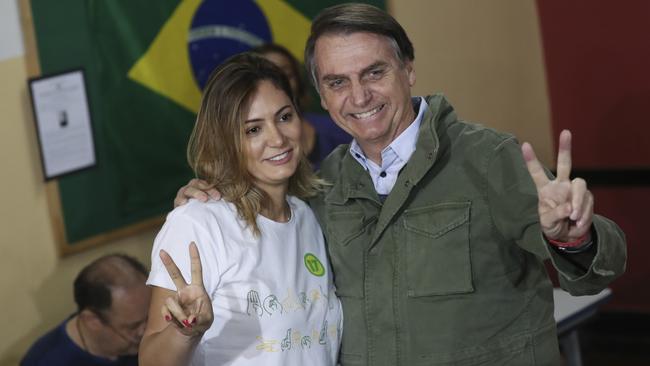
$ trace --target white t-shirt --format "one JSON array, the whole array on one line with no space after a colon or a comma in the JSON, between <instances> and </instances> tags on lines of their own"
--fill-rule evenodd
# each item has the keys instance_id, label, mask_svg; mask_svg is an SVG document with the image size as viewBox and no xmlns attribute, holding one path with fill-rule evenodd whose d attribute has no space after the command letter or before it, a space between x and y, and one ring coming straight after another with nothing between
<instances>
[{"instance_id":1,"label":"white t-shirt","mask_svg":"<svg viewBox=\"0 0 650 366\"><path fill-rule=\"evenodd\" d=\"M152 269L146 284L177 290L159 257L159 249L165 249L172 257L189 284L191 278L189 244L193 240L197 245L201 258L205 288L212 301L214 320L195 351L191 365L292 365L329 366L336 365L342 330L342 311L335 290L321 230L311 209L300 199L290 196L286 199L291 209L291 219L285 223L279 223L258 215L257 223L262 235L256 238L237 214L235 206L223 200L204 203L194 200L172 211L155 240L152 252Z\"/></svg>"}]
</instances>

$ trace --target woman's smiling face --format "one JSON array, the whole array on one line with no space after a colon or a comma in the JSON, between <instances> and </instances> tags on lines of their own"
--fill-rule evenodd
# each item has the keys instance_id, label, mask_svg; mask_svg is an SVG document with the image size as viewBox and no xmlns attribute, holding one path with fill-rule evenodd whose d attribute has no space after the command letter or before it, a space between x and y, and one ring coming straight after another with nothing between
<instances>
[{"instance_id":1,"label":"woman's smiling face","mask_svg":"<svg viewBox=\"0 0 650 366\"><path fill-rule=\"evenodd\" d=\"M251 98L244 124L244 136L243 147L245 151L248 172L253 176L256 186L268 193L274 187L282 187L287 188L289 179L295 172L300 161L302 152L300 147L301 133L301 121L290 98L284 92L268 81L261 81Z\"/></svg>"}]
</instances>

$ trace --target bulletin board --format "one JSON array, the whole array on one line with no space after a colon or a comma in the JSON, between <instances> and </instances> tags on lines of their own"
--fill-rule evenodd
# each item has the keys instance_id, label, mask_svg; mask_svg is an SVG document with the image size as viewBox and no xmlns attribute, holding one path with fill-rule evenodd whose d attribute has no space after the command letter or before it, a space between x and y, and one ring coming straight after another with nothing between
<instances>
[{"instance_id":1,"label":"bulletin board","mask_svg":"<svg viewBox=\"0 0 650 366\"><path fill-rule=\"evenodd\" d=\"M226 57L265 42L274 42L285 46L300 60L313 17L323 8L343 1L224 0L156 0L115 0L107 1L85 0L20 0L29 78L41 77L71 69L82 69L85 73L97 163L94 167L45 182L55 235L61 254L65 255L161 225L165 214L171 210L175 193L194 176L186 161L186 147L200 102L201 86L213 68ZM366 1L384 9L384 1Z\"/></svg>"}]
</instances>

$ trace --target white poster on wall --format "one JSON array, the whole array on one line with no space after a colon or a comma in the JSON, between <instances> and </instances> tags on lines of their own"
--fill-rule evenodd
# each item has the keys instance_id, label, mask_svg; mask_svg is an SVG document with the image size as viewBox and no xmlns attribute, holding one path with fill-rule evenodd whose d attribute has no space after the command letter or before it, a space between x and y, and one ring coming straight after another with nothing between
<instances>
[{"instance_id":1,"label":"white poster on wall","mask_svg":"<svg viewBox=\"0 0 650 366\"><path fill-rule=\"evenodd\" d=\"M96 165L96 160L91 121L86 90L83 70L76 70L63 73L29 80L29 84L40 146L44 174L46 180L91 167Z\"/></svg>"}]
</instances>

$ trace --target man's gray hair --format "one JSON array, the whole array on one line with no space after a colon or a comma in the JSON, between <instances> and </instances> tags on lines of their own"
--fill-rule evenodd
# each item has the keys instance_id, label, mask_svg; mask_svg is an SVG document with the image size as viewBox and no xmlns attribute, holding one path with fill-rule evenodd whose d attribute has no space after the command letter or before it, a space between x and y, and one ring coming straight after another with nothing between
<instances>
[{"instance_id":1,"label":"man's gray hair","mask_svg":"<svg viewBox=\"0 0 650 366\"><path fill-rule=\"evenodd\" d=\"M318 79L318 72L314 57L316 41L323 35L334 34L349 34L363 32L376 34L384 36L389 40L398 60L403 64L407 61L414 61L414 48L404 29L393 17L381 9L367 4L355 3L347 3L326 8L319 13L312 23L311 32L306 44L304 61L308 74L314 86L319 90Z\"/></svg>"}]
</instances>

